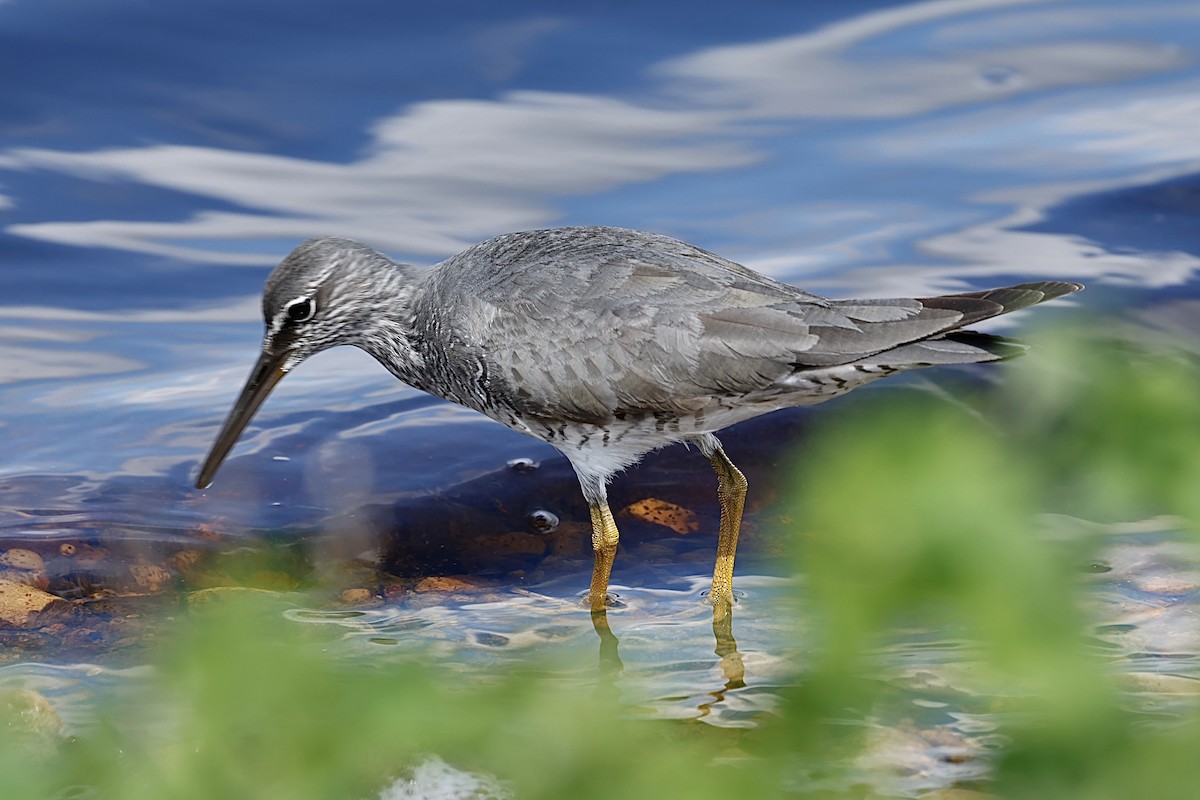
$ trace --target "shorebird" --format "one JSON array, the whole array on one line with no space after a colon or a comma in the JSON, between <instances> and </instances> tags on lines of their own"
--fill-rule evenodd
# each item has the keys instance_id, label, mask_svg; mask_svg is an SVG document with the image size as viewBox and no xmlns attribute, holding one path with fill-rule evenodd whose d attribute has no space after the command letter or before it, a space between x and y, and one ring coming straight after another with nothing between
<instances>
[{"instance_id":1,"label":"shorebird","mask_svg":"<svg viewBox=\"0 0 1200 800\"><path fill-rule=\"evenodd\" d=\"M682 241L652 233L607 227L570 227L505 234L482 242L426 270L399 263L352 239L316 238L299 245L271 272L262 295L266 330L260 356L200 471L196 487L204 489L272 388L305 358L336 345L357 345L404 383L475 410L559 449L573 467L590 510L595 561L587 601L594 614L604 611L619 532L606 499L611 477L654 449L677 442L694 443L715 469L721 514L710 602L727 609L733 601L732 576L747 483L713 434L738 422L779 409L823 402L878 379L917 367L998 360L1020 353L1022 344L963 328L974 323L1080 290L1078 283L1048 281L926 298L832 300L803 291Z\"/></svg>"}]
</instances>

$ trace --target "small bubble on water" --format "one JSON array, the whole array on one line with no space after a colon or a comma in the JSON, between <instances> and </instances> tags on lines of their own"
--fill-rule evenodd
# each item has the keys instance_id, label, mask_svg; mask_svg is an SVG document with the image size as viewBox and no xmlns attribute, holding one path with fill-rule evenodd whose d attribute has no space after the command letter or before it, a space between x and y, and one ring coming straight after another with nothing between
<instances>
[{"instance_id":1,"label":"small bubble on water","mask_svg":"<svg viewBox=\"0 0 1200 800\"><path fill-rule=\"evenodd\" d=\"M503 635L478 631L475 635L475 639L478 644L489 647L506 647L509 643L509 639Z\"/></svg>"},{"instance_id":2,"label":"small bubble on water","mask_svg":"<svg viewBox=\"0 0 1200 800\"><path fill-rule=\"evenodd\" d=\"M526 518L529 525L536 531L542 533L549 533L556 529L560 523L559 517L554 513L544 509L536 509L528 514Z\"/></svg>"},{"instance_id":3,"label":"small bubble on water","mask_svg":"<svg viewBox=\"0 0 1200 800\"><path fill-rule=\"evenodd\" d=\"M278 455L272 457L272 461L283 462L289 462L290 458L286 456Z\"/></svg>"},{"instance_id":4,"label":"small bubble on water","mask_svg":"<svg viewBox=\"0 0 1200 800\"><path fill-rule=\"evenodd\" d=\"M517 472L529 472L537 469L540 466L538 462L526 457L521 457L509 460L506 465L511 469Z\"/></svg>"},{"instance_id":5,"label":"small bubble on water","mask_svg":"<svg viewBox=\"0 0 1200 800\"><path fill-rule=\"evenodd\" d=\"M747 595L744 591L735 588L732 592L734 604L741 600L745 599ZM709 602L709 596L711 593L711 589L705 589L700 594L700 596L705 603Z\"/></svg>"},{"instance_id":6,"label":"small bubble on water","mask_svg":"<svg viewBox=\"0 0 1200 800\"><path fill-rule=\"evenodd\" d=\"M364 612L351 610L341 611L309 610L302 609L294 612L290 615L293 619L319 621L349 619L365 616Z\"/></svg>"},{"instance_id":7,"label":"small bubble on water","mask_svg":"<svg viewBox=\"0 0 1200 800\"><path fill-rule=\"evenodd\" d=\"M980 69L979 76L983 83L989 86L999 88L1011 88L1020 84L1022 80L1022 73L1017 69L1005 66L994 65Z\"/></svg>"}]
</instances>

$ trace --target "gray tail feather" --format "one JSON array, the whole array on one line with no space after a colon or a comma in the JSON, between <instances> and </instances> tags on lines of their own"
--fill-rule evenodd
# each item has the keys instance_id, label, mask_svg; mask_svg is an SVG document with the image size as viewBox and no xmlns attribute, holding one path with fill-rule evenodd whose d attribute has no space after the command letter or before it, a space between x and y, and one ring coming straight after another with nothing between
<instances>
[{"instance_id":1,"label":"gray tail feather","mask_svg":"<svg viewBox=\"0 0 1200 800\"><path fill-rule=\"evenodd\" d=\"M985 355L977 360L1005 360L1023 355L1029 350L1030 346L1018 340L974 331L953 331L946 335L941 341L954 343L957 347L968 347Z\"/></svg>"},{"instance_id":2,"label":"gray tail feather","mask_svg":"<svg viewBox=\"0 0 1200 800\"><path fill-rule=\"evenodd\" d=\"M989 334L962 329L969 325L999 315L1031 306L1081 290L1082 284L1069 282L1045 281L987 290L918 299L926 307L959 311L963 316L949 329L932 337L904 344L860 359L852 363L902 369L938 365L973 363L1008 359L1024 354L1030 348L1019 341Z\"/></svg>"},{"instance_id":3,"label":"gray tail feather","mask_svg":"<svg viewBox=\"0 0 1200 800\"><path fill-rule=\"evenodd\" d=\"M944 335L907 344L852 362L901 369L927 366L972 363L1003 360L1023 355L1030 348L1019 341L989 334L972 331L953 331Z\"/></svg>"},{"instance_id":4,"label":"gray tail feather","mask_svg":"<svg viewBox=\"0 0 1200 800\"><path fill-rule=\"evenodd\" d=\"M919 299L924 307L950 309L961 312L963 316L954 327L961 328L992 317L1031 306L1082 290L1083 285L1078 283L1054 281L1044 281L1023 284L1002 288Z\"/></svg>"}]
</instances>

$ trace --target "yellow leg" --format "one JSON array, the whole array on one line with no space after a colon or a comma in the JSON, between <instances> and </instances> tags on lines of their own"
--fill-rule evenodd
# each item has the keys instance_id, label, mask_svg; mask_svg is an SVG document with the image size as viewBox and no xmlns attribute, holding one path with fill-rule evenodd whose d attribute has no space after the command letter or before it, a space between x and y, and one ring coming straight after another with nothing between
<instances>
[{"instance_id":1,"label":"yellow leg","mask_svg":"<svg viewBox=\"0 0 1200 800\"><path fill-rule=\"evenodd\" d=\"M593 613L605 610L608 603L607 591L612 567L616 552L619 538L619 532L606 501L602 500L597 504L589 504L592 526L592 538L595 557L594 567L588 599L588 604Z\"/></svg>"},{"instance_id":2,"label":"yellow leg","mask_svg":"<svg viewBox=\"0 0 1200 800\"><path fill-rule=\"evenodd\" d=\"M736 550L748 484L744 476L728 458L718 443L707 455L716 473L718 481L718 495L721 508L721 514L717 554L709 600L714 606L714 619L729 614L733 600L732 583Z\"/></svg>"}]
</instances>

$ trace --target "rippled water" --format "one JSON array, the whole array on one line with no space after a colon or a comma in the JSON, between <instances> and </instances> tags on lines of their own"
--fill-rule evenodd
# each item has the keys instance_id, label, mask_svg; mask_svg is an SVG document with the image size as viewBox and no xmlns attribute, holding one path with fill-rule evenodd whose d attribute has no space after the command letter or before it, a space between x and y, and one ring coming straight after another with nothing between
<instances>
[{"instance_id":1,"label":"rippled water","mask_svg":"<svg viewBox=\"0 0 1200 800\"><path fill-rule=\"evenodd\" d=\"M1045 321L1073 313L1072 305L1113 315L1197 348L1200 182L1200 8L1189 2L740 3L735 14L697 13L681 5L508 3L457 7L300 2L285 17L270 4L89 2L46 3L0 2L0 359L0 549L29 548L45 555L55 591L80 597L96 587L139 588L130 567L150 562L195 588L180 552L222 559L241 546L266 549L258 581L355 583L326 573L383 558L406 575L469 575L487 594L424 601L414 591L373 609L296 609L296 621L343 627L347 649L370 659L420 646L469 671L596 634L573 602L588 580L588 554L551 541L578 542L588 518L568 466L551 448L398 384L358 351L329 351L301 367L277 390L207 493L191 488L195 470L255 356L261 332L257 297L268 267L303 237L348 234L413 263L433 263L490 234L553 224L615 224L670 233L812 290L830 294L918 294L1042 277L1083 280L1089 292L1038 312ZM688 537L630 525L614 578L628 606L612 614L624 667L614 689L639 714L751 725L803 660L791 647L803 618L778 583L802 580L772 558L783 530L769 512L781 467L821 409L761 419L724 436L752 485L736 632L746 686L733 687L698 594L711 557L715 506L709 469L694 453L662 452L617 481L614 506L659 496L698 511L702 532ZM1167 530L1116 532L1095 580L1096 638L1147 710L1163 713L1197 678L1197 557ZM893 651L897 686L945 686L947 707L925 709L920 731L881 726L882 748L911 769L910 791L959 778L937 748L986 748L991 724L967 703L970 656L956 644L916 634ZM78 687L133 678L126 664L77 665L50 664L33 651L0 668L7 683L31 684L72 708ZM60 551L63 544L92 549L89 567ZM553 534L539 529L539 511L562 520ZM104 632L80 658L103 655Z\"/></svg>"}]
</instances>

